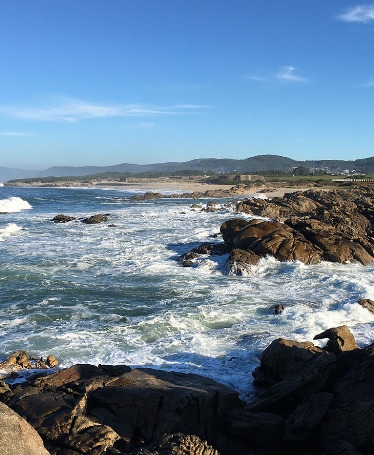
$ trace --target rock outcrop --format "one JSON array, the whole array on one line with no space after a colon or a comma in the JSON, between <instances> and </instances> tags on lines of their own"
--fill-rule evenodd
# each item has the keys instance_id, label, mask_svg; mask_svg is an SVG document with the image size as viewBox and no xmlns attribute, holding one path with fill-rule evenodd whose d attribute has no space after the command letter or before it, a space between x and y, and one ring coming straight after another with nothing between
<instances>
[{"instance_id":1,"label":"rock outcrop","mask_svg":"<svg viewBox=\"0 0 374 455\"><path fill-rule=\"evenodd\" d=\"M56 223L64 223L72 221L76 219L77 218L68 215L62 214L58 214L60 215L56 215L51 221L52 221Z\"/></svg>"},{"instance_id":2,"label":"rock outcrop","mask_svg":"<svg viewBox=\"0 0 374 455\"><path fill-rule=\"evenodd\" d=\"M3 371L0 375L0 379L6 378L10 376L16 376L19 371L26 370L32 370L47 369L57 367L59 361L52 355L48 355L46 359L43 357L40 358L30 357L27 355L26 351L20 350L13 353L4 361L0 363L0 369Z\"/></svg>"},{"instance_id":3,"label":"rock outcrop","mask_svg":"<svg viewBox=\"0 0 374 455\"><path fill-rule=\"evenodd\" d=\"M108 214L98 214L83 218L80 220L85 224L96 224L109 221L108 220ZM65 223L76 220L76 218L68 215L63 214L59 214L50 220L56 223Z\"/></svg>"},{"instance_id":4,"label":"rock outcrop","mask_svg":"<svg viewBox=\"0 0 374 455\"><path fill-rule=\"evenodd\" d=\"M273 455L325 455L329 454L368 455L374 452L374 347L360 348L346 325L328 329L314 337L318 340L329 339L324 348L309 342L298 342L281 338L274 340L262 354L259 365L253 373L258 392L257 397L249 403L242 402L234 391L212 380L195 375L169 372L143 368L133 370L125 365L77 365L48 376L41 376L22 384L10 385L0 384L0 399L21 416L21 427L24 418L36 429L51 455L125 455L249 455L247 453ZM46 453L38 438L33 448L42 452L8 452L42 455ZM9 428L16 435L19 428ZM0 439L2 425L0 417Z\"/></svg>"},{"instance_id":5,"label":"rock outcrop","mask_svg":"<svg viewBox=\"0 0 374 455\"><path fill-rule=\"evenodd\" d=\"M103 222L107 222L108 220L108 215L106 214L96 214L82 220L83 223L88 224L97 224Z\"/></svg>"},{"instance_id":6,"label":"rock outcrop","mask_svg":"<svg viewBox=\"0 0 374 455\"><path fill-rule=\"evenodd\" d=\"M146 201L164 198L172 199L176 198L193 199L220 198L228 198L240 195L247 193L251 190L255 193L255 187L240 184L226 189L217 189L209 190L202 192L197 191L193 192L178 193L164 194L157 192L148 191L141 195L135 195L131 197L131 200L136 201Z\"/></svg>"},{"instance_id":7,"label":"rock outcrop","mask_svg":"<svg viewBox=\"0 0 374 455\"><path fill-rule=\"evenodd\" d=\"M256 264L261 257L272 256L281 261L299 261L305 264L315 264L323 260L332 262L345 263L356 261L366 265L374 261L374 189L354 189L335 191L317 191L311 190L286 194L281 198L275 198L268 200L254 198L241 200L236 205L236 210L257 217L272 218L268 220L260 219L247 220L242 218L231 219L222 224L220 229L224 243L232 250L227 261L229 273L244 273L251 265ZM239 249L242 253L232 253ZM247 257L244 252L250 253Z\"/></svg>"},{"instance_id":8,"label":"rock outcrop","mask_svg":"<svg viewBox=\"0 0 374 455\"><path fill-rule=\"evenodd\" d=\"M178 453L165 450L173 446L173 435L180 434L181 444L190 446L191 450L179 453L215 455L219 452L230 454L228 447L235 447L236 442L226 435L222 437L219 429L224 416L229 411L242 405L236 392L214 381L191 374L171 373L149 369L131 369L125 366L107 366L77 365L48 376L38 378L26 385L21 384L13 387L12 392L5 395L8 404L20 415L29 421L42 437L51 454L63 454L76 455L84 453L92 455L130 453L148 453L141 450L155 451L157 447L165 448L163 453ZM236 453L245 455L238 444Z\"/></svg>"}]
</instances>

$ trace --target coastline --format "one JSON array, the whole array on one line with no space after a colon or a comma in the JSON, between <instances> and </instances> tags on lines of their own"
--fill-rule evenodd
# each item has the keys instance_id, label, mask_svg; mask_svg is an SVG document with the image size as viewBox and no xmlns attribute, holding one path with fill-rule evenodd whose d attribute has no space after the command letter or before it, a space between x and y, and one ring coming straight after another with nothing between
<instances>
[{"instance_id":1,"label":"coastline","mask_svg":"<svg viewBox=\"0 0 374 455\"><path fill-rule=\"evenodd\" d=\"M193 181L164 181L157 179L148 179L143 182L113 182L111 181L99 182L91 186L102 188L126 188L139 191L153 191L162 193L167 192L186 193L214 191L218 192L221 191L229 190L238 195L245 197L262 196L270 198L277 197L281 197L286 193L291 193L299 191L305 191L316 188L311 185L306 187L296 186L298 187L278 187L265 185L259 187L252 185L243 185L245 184L233 185L212 184ZM330 188L317 188L323 190L332 189Z\"/></svg>"},{"instance_id":2,"label":"coastline","mask_svg":"<svg viewBox=\"0 0 374 455\"><path fill-rule=\"evenodd\" d=\"M73 181L61 180L45 183L41 181L9 183L5 182L5 186L47 188L92 188L129 190L131 192L141 193L152 192L164 194L178 193L185 194L191 193L202 194L207 193L207 197L219 198L226 197L252 197L257 196L265 198L283 197L285 193L292 193L300 191L315 190L319 190L326 191L336 189L336 186L316 186L312 184L306 185L286 186L270 182L257 186L250 182L234 184L214 184L205 182L200 180L188 179L152 178L147 178L141 179L136 178L125 181L120 181L108 179L104 179L85 181Z\"/></svg>"}]
</instances>

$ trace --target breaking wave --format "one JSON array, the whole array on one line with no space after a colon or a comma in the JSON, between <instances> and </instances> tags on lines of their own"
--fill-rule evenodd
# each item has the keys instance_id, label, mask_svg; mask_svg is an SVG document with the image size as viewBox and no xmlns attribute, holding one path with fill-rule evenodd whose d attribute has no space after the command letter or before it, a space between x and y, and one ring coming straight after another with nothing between
<instances>
[{"instance_id":1,"label":"breaking wave","mask_svg":"<svg viewBox=\"0 0 374 455\"><path fill-rule=\"evenodd\" d=\"M11 213L32 209L32 207L28 202L24 200L19 197L14 196L12 197L8 197L10 198L0 200L0 212Z\"/></svg>"}]
</instances>

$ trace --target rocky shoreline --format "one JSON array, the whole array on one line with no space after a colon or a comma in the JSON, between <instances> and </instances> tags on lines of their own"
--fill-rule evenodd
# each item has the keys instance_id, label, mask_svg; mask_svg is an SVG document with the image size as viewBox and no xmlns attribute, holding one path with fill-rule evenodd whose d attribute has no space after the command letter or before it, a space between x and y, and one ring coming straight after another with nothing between
<instances>
[{"instance_id":1,"label":"rocky shoreline","mask_svg":"<svg viewBox=\"0 0 374 455\"><path fill-rule=\"evenodd\" d=\"M328 329L313 339L328 339L326 346L321 348L308 341L300 342L284 339L274 340L262 354L258 368L253 372L254 383L259 389L255 400L249 403L240 400L236 392L210 379L195 375L141 368L133 369L124 365L77 365L46 375L43 371L21 384L0 383L0 442L3 455L77 455L81 454L100 455L249 455L284 455L288 454L309 455L368 455L374 452L373 428L374 422L374 345L360 348L346 325Z\"/></svg>"},{"instance_id":2,"label":"rocky shoreline","mask_svg":"<svg viewBox=\"0 0 374 455\"><path fill-rule=\"evenodd\" d=\"M82 364L59 370L55 357L30 359L24 351L17 351L0 365L10 375L0 382L0 450L2 455L247 455L366 455L374 453L374 344L360 348L347 326L329 328L315 336L316 344L309 341L299 342L281 338L275 340L263 351L258 368L253 373L256 396L251 402L242 401L235 391L213 380L196 375L142 368L133 369L125 365L97 365ZM191 266L202 255L228 254L228 270L240 274L254 266L263 256L271 255L282 261L297 260L309 265L324 260L344 263L357 261L364 265L374 261L374 190L362 188L348 191L321 192L312 190L286 194L283 198L263 199L242 199L234 201L237 216L221 225L222 242L205 243L184 254L181 259L184 266ZM86 218L85 223L107 222L107 213ZM24 368L34 374L23 382L13 381ZM374 311L374 301L360 298L359 303L370 311ZM59 223L75 220L59 214L53 221ZM214 203L200 210L215 210ZM320 340L327 340L325 347L320 347ZM284 308L275 308L276 314Z\"/></svg>"},{"instance_id":3,"label":"rocky shoreline","mask_svg":"<svg viewBox=\"0 0 374 455\"><path fill-rule=\"evenodd\" d=\"M227 267L230 273L242 274L247 272L264 256L272 256L281 261L299 261L305 264L315 264L321 261L347 263L356 261L366 265L374 261L374 190L370 188L359 188L350 190L321 191L309 190L303 192L287 193L283 196L270 199L251 198L238 200L236 204L237 215L243 214L253 216L250 220L238 216L227 221L221 225L220 232L224 243L204 244L182 255L181 260L184 266L190 266L202 254L218 254L229 253Z\"/></svg>"}]
</instances>

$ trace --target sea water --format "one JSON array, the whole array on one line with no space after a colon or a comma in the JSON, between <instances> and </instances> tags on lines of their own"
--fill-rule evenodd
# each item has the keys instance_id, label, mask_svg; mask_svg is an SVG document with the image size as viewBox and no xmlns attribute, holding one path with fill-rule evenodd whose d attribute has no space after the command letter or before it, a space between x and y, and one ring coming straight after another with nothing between
<instances>
[{"instance_id":1,"label":"sea water","mask_svg":"<svg viewBox=\"0 0 374 455\"><path fill-rule=\"evenodd\" d=\"M191 208L198 201L204 207L208 200L166 199L138 202L132 200L129 189L47 188L0 187L0 355L3 359L16 350L23 349L36 356L54 355L64 368L76 363L109 364L126 364L133 367L144 366L204 375L234 388L244 398L250 398L253 391L251 373L258 364L261 353L274 339L281 337L302 341L312 341L314 335L334 326L348 325L361 347L374 340L374 315L356 303L359 298L374 298L374 265L321 263L307 266L298 262L282 263L270 258L264 258L244 276L229 275L225 263L227 255L213 257L203 256L191 267L183 267L178 259L180 255L203 242L223 242L217 234L221 224L229 218L246 216L235 213L229 200L221 200L217 213ZM99 213L108 214L109 222L91 225L83 224L80 219ZM76 221L60 224L51 221L54 216L61 213L76 217ZM286 307L282 314L274 315L273 306L280 303Z\"/></svg>"}]
</instances>

